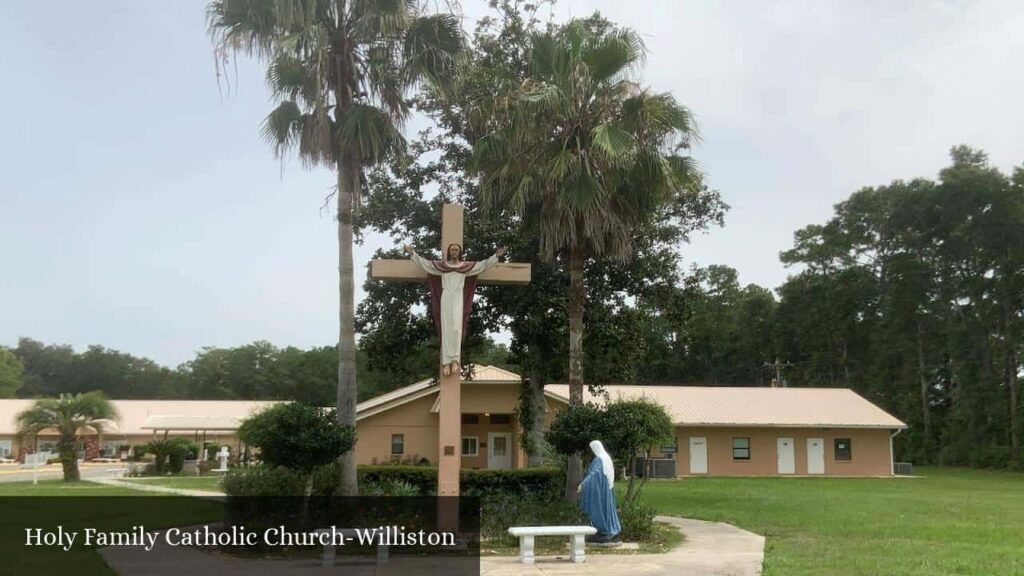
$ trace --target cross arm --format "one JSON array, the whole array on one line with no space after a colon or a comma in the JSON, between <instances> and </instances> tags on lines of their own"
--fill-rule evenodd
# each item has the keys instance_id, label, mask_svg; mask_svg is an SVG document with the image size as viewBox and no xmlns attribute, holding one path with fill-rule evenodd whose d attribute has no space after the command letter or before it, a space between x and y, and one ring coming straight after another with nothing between
<instances>
[{"instance_id":1,"label":"cross arm","mask_svg":"<svg viewBox=\"0 0 1024 576\"><path fill-rule=\"evenodd\" d=\"M380 280L391 281L424 282L428 276L413 261L404 259L376 259L371 261L370 273L372 278ZM514 285L529 284L531 277L531 265L527 263L516 263L499 263L477 276L477 284L502 285Z\"/></svg>"}]
</instances>

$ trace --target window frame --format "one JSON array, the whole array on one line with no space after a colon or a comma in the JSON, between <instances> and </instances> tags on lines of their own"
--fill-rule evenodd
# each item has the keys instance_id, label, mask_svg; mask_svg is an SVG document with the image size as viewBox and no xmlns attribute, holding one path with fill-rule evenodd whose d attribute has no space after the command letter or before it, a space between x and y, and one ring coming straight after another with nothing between
<instances>
[{"instance_id":1,"label":"window frame","mask_svg":"<svg viewBox=\"0 0 1024 576\"><path fill-rule=\"evenodd\" d=\"M852 439L848 437L843 438L834 438L833 444L834 452L834 460L837 462L852 462L853 458L852 451ZM841 457L841 454L839 444L841 442L846 442L845 457Z\"/></svg>"},{"instance_id":2,"label":"window frame","mask_svg":"<svg viewBox=\"0 0 1024 576\"><path fill-rule=\"evenodd\" d=\"M749 462L752 458L751 440L750 437L732 437L732 459L736 462ZM737 456L737 450L746 450L746 456ZM737 446L737 441L745 441L747 446Z\"/></svg>"},{"instance_id":3,"label":"window frame","mask_svg":"<svg viewBox=\"0 0 1024 576\"><path fill-rule=\"evenodd\" d=\"M480 444L478 436L462 436L460 446L461 455L467 457L475 457L479 456L480 452ZM474 452L468 454L465 450L465 444L466 440L472 440L473 442Z\"/></svg>"},{"instance_id":4,"label":"window frame","mask_svg":"<svg viewBox=\"0 0 1024 576\"><path fill-rule=\"evenodd\" d=\"M391 456L400 456L404 455L404 433L393 433L391 436ZM397 452L395 451L396 439L399 439L401 444L401 451Z\"/></svg>"}]
</instances>

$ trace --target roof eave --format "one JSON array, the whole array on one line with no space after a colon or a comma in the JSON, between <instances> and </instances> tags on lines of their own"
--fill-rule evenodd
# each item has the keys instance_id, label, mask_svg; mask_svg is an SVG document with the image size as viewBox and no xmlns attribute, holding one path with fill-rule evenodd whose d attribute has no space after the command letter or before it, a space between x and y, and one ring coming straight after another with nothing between
<instances>
[{"instance_id":1,"label":"roof eave","mask_svg":"<svg viewBox=\"0 0 1024 576\"><path fill-rule=\"evenodd\" d=\"M673 425L677 427L718 428L735 428L739 427L748 428L787 428L791 429L804 428L825 428L854 429L884 429L888 430L897 429L908 429L907 425L902 423L896 424L857 424L835 423L754 423L750 422L746 423L718 423L696 422L674 422Z\"/></svg>"}]
</instances>

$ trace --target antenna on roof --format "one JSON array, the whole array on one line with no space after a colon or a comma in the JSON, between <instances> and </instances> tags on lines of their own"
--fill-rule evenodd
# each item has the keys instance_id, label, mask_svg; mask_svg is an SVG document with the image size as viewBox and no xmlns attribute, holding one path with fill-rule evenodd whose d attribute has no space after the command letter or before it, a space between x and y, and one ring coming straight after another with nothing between
<instances>
[{"instance_id":1,"label":"antenna on roof","mask_svg":"<svg viewBox=\"0 0 1024 576\"><path fill-rule=\"evenodd\" d=\"M782 374L783 368L794 366L788 362L782 364L777 356L775 362L773 363L764 362L764 368L774 368L775 372L775 378L772 379L771 384L771 388L787 387L787 383Z\"/></svg>"}]
</instances>

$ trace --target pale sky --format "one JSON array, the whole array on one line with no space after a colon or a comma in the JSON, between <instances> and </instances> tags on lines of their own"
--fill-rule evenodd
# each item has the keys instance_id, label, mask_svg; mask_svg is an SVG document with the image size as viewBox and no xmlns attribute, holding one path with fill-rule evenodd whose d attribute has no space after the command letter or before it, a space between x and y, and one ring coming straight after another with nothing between
<instances>
[{"instance_id":1,"label":"pale sky","mask_svg":"<svg viewBox=\"0 0 1024 576\"><path fill-rule=\"evenodd\" d=\"M336 223L319 209L334 180L328 170L305 171L293 160L283 169L259 136L258 125L270 108L260 65L243 61L238 64L236 90L223 97L218 89L202 0L163 2L123 0L99 2L10 2L0 12L0 108L3 112L0 156L0 344L13 345L20 335L81 348L96 343L177 366L202 346L235 346L263 338L279 345L315 346L337 341ZM641 32L651 50L643 80L656 90L668 90L697 114L704 140L695 152L712 185L732 207L725 223L682 249L686 264L726 264L739 270L741 281L776 288L789 273L777 260L798 228L828 219L833 205L861 187L938 173L953 144L965 143L987 150L995 164L1006 171L1024 161L1024 40L1024 9L1017 0L973 2L693 2L678 0L563 2L553 11L556 21L600 10L607 18ZM363 267L382 239L374 238L356 251L356 267ZM465 1L467 29L483 10L484 0Z\"/></svg>"}]
</instances>

